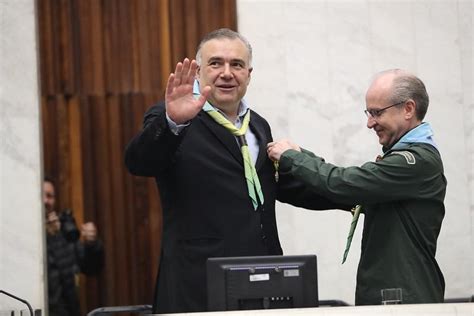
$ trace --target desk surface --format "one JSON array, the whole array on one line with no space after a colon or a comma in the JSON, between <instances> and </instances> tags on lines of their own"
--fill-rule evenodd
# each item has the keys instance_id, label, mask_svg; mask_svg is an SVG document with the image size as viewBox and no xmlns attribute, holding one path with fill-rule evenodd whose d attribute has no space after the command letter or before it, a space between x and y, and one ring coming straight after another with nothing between
<instances>
[{"instance_id":1,"label":"desk surface","mask_svg":"<svg viewBox=\"0 0 474 316\"><path fill-rule=\"evenodd\" d=\"M446 316L450 315L463 316L474 316L474 303L445 303L443 304L412 304L402 305L370 306L354 306L332 307L309 308L287 309L260 310L242 311L211 312L203 313L189 313L167 314L159 314L161 315L180 316L178 315L197 316L272 316L300 316L304 315L329 316L416 316ZM157 314L148 314L151 315L159 315Z\"/></svg>"}]
</instances>

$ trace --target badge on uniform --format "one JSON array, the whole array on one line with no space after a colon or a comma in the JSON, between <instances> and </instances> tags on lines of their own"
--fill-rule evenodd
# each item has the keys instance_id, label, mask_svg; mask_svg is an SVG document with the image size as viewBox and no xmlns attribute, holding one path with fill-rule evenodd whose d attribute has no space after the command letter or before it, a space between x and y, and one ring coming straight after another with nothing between
<instances>
[{"instance_id":1,"label":"badge on uniform","mask_svg":"<svg viewBox=\"0 0 474 316\"><path fill-rule=\"evenodd\" d=\"M403 156L406 160L408 164L412 165L416 163L416 160L414 156L411 152L407 151L395 151L391 153Z\"/></svg>"}]
</instances>

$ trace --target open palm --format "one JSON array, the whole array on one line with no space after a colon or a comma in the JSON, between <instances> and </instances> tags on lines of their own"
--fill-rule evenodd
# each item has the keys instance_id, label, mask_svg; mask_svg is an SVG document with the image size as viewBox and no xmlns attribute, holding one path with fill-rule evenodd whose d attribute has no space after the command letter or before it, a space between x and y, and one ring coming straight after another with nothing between
<instances>
[{"instance_id":1,"label":"open palm","mask_svg":"<svg viewBox=\"0 0 474 316\"><path fill-rule=\"evenodd\" d=\"M190 61L186 58L183 62L179 62L176 66L175 72L170 74L167 84L165 97L166 111L171 120L178 124L182 124L187 122L194 118L204 105L205 102L210 91L210 87L208 86L201 91L201 95L196 99L193 95L193 86L198 65L195 60Z\"/></svg>"}]
</instances>

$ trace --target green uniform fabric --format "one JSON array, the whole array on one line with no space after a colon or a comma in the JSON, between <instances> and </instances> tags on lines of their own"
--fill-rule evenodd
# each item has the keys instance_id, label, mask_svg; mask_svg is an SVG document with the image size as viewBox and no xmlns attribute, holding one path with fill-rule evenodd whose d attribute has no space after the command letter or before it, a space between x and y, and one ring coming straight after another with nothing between
<instances>
[{"instance_id":1,"label":"green uniform fabric","mask_svg":"<svg viewBox=\"0 0 474 316\"><path fill-rule=\"evenodd\" d=\"M381 161L366 163L360 167L338 167L328 163L308 151L298 152L294 150L288 150L281 156L279 173L284 176L290 176L308 186L307 192L312 192L343 204L363 205L364 223L360 260L357 274L356 305L377 305L381 303L380 290L386 288L403 288L403 303L428 303L443 302L445 285L443 276L435 258L437 240L445 212L444 201L447 183L444 174L442 162L439 152L432 145L420 143L412 143L396 150L388 150Z\"/></svg>"}]
</instances>

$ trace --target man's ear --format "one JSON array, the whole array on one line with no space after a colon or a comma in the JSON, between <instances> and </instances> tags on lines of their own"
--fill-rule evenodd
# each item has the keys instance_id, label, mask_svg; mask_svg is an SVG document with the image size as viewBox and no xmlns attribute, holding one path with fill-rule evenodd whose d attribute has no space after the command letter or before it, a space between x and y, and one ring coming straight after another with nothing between
<instances>
[{"instance_id":1,"label":"man's ear","mask_svg":"<svg viewBox=\"0 0 474 316\"><path fill-rule=\"evenodd\" d=\"M410 99L408 99L405 103L405 116L407 119L411 119L414 117L416 117L416 103L414 100Z\"/></svg>"},{"instance_id":2,"label":"man's ear","mask_svg":"<svg viewBox=\"0 0 474 316\"><path fill-rule=\"evenodd\" d=\"M251 78L251 74L253 70L253 69L251 66L248 70L248 74L247 85L249 85Z\"/></svg>"}]
</instances>

